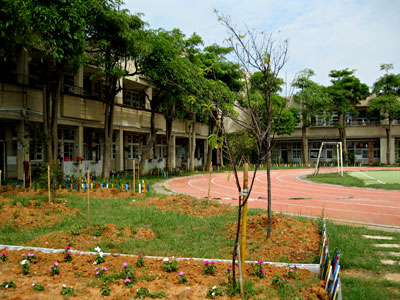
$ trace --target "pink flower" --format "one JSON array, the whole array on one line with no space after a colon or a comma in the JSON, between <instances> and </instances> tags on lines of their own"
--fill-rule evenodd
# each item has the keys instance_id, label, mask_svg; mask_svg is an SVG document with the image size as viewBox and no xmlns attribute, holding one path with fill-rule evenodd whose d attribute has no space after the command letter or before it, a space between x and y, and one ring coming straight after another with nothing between
<instances>
[{"instance_id":1,"label":"pink flower","mask_svg":"<svg viewBox=\"0 0 400 300\"><path fill-rule=\"evenodd\" d=\"M182 276L185 274L183 272L179 272L179 275Z\"/></svg>"},{"instance_id":2,"label":"pink flower","mask_svg":"<svg viewBox=\"0 0 400 300\"><path fill-rule=\"evenodd\" d=\"M131 280L127 278L127 279L124 280L124 283L130 283L131 281Z\"/></svg>"},{"instance_id":3,"label":"pink flower","mask_svg":"<svg viewBox=\"0 0 400 300\"><path fill-rule=\"evenodd\" d=\"M66 252L67 254L68 255L72 254L68 251Z\"/></svg>"},{"instance_id":4,"label":"pink flower","mask_svg":"<svg viewBox=\"0 0 400 300\"><path fill-rule=\"evenodd\" d=\"M94 267L96 268L93 270L97 271L98 269L98 267Z\"/></svg>"},{"instance_id":5,"label":"pink flower","mask_svg":"<svg viewBox=\"0 0 400 300\"><path fill-rule=\"evenodd\" d=\"M21 257L25 256L25 254L21 254Z\"/></svg>"},{"instance_id":6,"label":"pink flower","mask_svg":"<svg viewBox=\"0 0 400 300\"><path fill-rule=\"evenodd\" d=\"M261 273L264 274L266 273L266 270L265 269L261 269Z\"/></svg>"},{"instance_id":7,"label":"pink flower","mask_svg":"<svg viewBox=\"0 0 400 300\"><path fill-rule=\"evenodd\" d=\"M142 254L138 254L138 256L139 258L143 256Z\"/></svg>"},{"instance_id":8,"label":"pink flower","mask_svg":"<svg viewBox=\"0 0 400 300\"><path fill-rule=\"evenodd\" d=\"M293 272L295 270L291 269L290 268L289 272Z\"/></svg>"},{"instance_id":9,"label":"pink flower","mask_svg":"<svg viewBox=\"0 0 400 300\"><path fill-rule=\"evenodd\" d=\"M101 270L107 271L108 270L107 267L102 267Z\"/></svg>"},{"instance_id":10,"label":"pink flower","mask_svg":"<svg viewBox=\"0 0 400 300\"><path fill-rule=\"evenodd\" d=\"M231 271L231 267L229 265L227 268L228 271Z\"/></svg>"},{"instance_id":11,"label":"pink flower","mask_svg":"<svg viewBox=\"0 0 400 300\"><path fill-rule=\"evenodd\" d=\"M54 265L57 266L58 266L58 262L55 262Z\"/></svg>"},{"instance_id":12,"label":"pink flower","mask_svg":"<svg viewBox=\"0 0 400 300\"><path fill-rule=\"evenodd\" d=\"M28 253L28 257L31 257L35 255L31 253Z\"/></svg>"},{"instance_id":13,"label":"pink flower","mask_svg":"<svg viewBox=\"0 0 400 300\"><path fill-rule=\"evenodd\" d=\"M96 273L95 271L95 275L99 275L99 274L98 270Z\"/></svg>"},{"instance_id":14,"label":"pink flower","mask_svg":"<svg viewBox=\"0 0 400 300\"><path fill-rule=\"evenodd\" d=\"M7 253L8 252L4 251L3 250L2 255L6 255Z\"/></svg>"},{"instance_id":15,"label":"pink flower","mask_svg":"<svg viewBox=\"0 0 400 300\"><path fill-rule=\"evenodd\" d=\"M294 264L294 267L297 268L297 264Z\"/></svg>"},{"instance_id":16,"label":"pink flower","mask_svg":"<svg viewBox=\"0 0 400 300\"><path fill-rule=\"evenodd\" d=\"M258 263L261 264L263 263L263 260L258 260Z\"/></svg>"},{"instance_id":17,"label":"pink flower","mask_svg":"<svg viewBox=\"0 0 400 300\"><path fill-rule=\"evenodd\" d=\"M70 246L68 245L64 248L68 250L69 248L70 250Z\"/></svg>"},{"instance_id":18,"label":"pink flower","mask_svg":"<svg viewBox=\"0 0 400 300\"><path fill-rule=\"evenodd\" d=\"M263 213L259 212L259 216L260 215Z\"/></svg>"},{"instance_id":19,"label":"pink flower","mask_svg":"<svg viewBox=\"0 0 400 300\"><path fill-rule=\"evenodd\" d=\"M204 261L204 264L207 265L209 263L206 259L206 261Z\"/></svg>"},{"instance_id":20,"label":"pink flower","mask_svg":"<svg viewBox=\"0 0 400 300\"><path fill-rule=\"evenodd\" d=\"M124 267L128 266L128 263L124 262L122 265L122 267Z\"/></svg>"}]
</instances>

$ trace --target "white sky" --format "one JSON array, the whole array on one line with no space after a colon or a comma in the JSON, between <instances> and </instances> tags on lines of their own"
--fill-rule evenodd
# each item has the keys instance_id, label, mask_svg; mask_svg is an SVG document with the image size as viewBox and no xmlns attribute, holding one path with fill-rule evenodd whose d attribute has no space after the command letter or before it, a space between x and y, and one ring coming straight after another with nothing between
<instances>
[{"instance_id":1,"label":"white sky","mask_svg":"<svg viewBox=\"0 0 400 300\"><path fill-rule=\"evenodd\" d=\"M217 22L217 18L214 13L215 8L225 15L229 15L238 28L244 28L244 24L253 29L278 35L289 41L289 60L280 76L284 78L286 73L287 81L291 81L295 73L307 68L311 68L316 72L315 81L324 85L330 85L328 74L330 70L348 68L357 70L355 74L364 83L370 86L385 72L379 70L381 63L392 63L394 67L393 73L400 73L400 0L297 0L241 0L220 0L216 1L206 0L125 0L126 6L132 13L144 13L143 19L149 23L149 27L155 29L160 27L169 30L177 27L189 37L194 31L203 38L205 46L214 43L224 45L223 41L227 36L227 30Z\"/></svg>"}]
</instances>

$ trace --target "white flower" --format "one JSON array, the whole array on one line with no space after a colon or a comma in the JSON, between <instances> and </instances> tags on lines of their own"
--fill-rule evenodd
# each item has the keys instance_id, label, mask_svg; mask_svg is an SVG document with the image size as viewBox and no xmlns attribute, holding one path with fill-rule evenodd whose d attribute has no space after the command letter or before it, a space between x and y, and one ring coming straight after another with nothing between
<instances>
[{"instance_id":1,"label":"white flower","mask_svg":"<svg viewBox=\"0 0 400 300\"><path fill-rule=\"evenodd\" d=\"M27 260L22 260L21 263L21 265L23 265L27 263Z\"/></svg>"},{"instance_id":2,"label":"white flower","mask_svg":"<svg viewBox=\"0 0 400 300\"><path fill-rule=\"evenodd\" d=\"M93 249L97 252L100 252L102 250L98 247L97 247Z\"/></svg>"},{"instance_id":3,"label":"white flower","mask_svg":"<svg viewBox=\"0 0 400 300\"><path fill-rule=\"evenodd\" d=\"M169 260L169 258L167 257L163 259L164 262L168 262Z\"/></svg>"},{"instance_id":4,"label":"white flower","mask_svg":"<svg viewBox=\"0 0 400 300\"><path fill-rule=\"evenodd\" d=\"M7 290L8 286L8 285L6 285L5 287Z\"/></svg>"},{"instance_id":5,"label":"white flower","mask_svg":"<svg viewBox=\"0 0 400 300\"><path fill-rule=\"evenodd\" d=\"M32 282L32 286L35 286L34 282L33 284Z\"/></svg>"},{"instance_id":6,"label":"white flower","mask_svg":"<svg viewBox=\"0 0 400 300\"><path fill-rule=\"evenodd\" d=\"M92 264L96 265L98 263L96 261Z\"/></svg>"},{"instance_id":7,"label":"white flower","mask_svg":"<svg viewBox=\"0 0 400 300\"><path fill-rule=\"evenodd\" d=\"M64 285L63 283L62 287L66 287L65 283Z\"/></svg>"},{"instance_id":8,"label":"white flower","mask_svg":"<svg viewBox=\"0 0 400 300\"><path fill-rule=\"evenodd\" d=\"M99 256L102 257L103 257L104 253L103 252L99 252Z\"/></svg>"},{"instance_id":9,"label":"white flower","mask_svg":"<svg viewBox=\"0 0 400 300\"><path fill-rule=\"evenodd\" d=\"M213 298L215 296L215 292L213 292L212 294Z\"/></svg>"},{"instance_id":10,"label":"white flower","mask_svg":"<svg viewBox=\"0 0 400 300\"><path fill-rule=\"evenodd\" d=\"M218 287L215 286L213 286L212 289L214 290Z\"/></svg>"}]
</instances>

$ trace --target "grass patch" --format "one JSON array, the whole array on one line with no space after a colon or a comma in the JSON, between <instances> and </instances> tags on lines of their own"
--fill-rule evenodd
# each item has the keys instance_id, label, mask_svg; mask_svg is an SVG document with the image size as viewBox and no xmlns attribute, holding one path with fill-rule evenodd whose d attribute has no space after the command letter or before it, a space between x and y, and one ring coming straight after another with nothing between
<instances>
[{"instance_id":1,"label":"grass patch","mask_svg":"<svg viewBox=\"0 0 400 300\"><path fill-rule=\"evenodd\" d=\"M348 174L350 172L344 172L343 177L336 173L319 174L315 177L313 174L307 175L307 179L311 181L319 183L323 183L339 185L353 187L364 187L380 189L393 190L400 190L400 184L372 184L366 185L363 180L352 176Z\"/></svg>"},{"instance_id":2,"label":"grass patch","mask_svg":"<svg viewBox=\"0 0 400 300\"><path fill-rule=\"evenodd\" d=\"M350 300L361 299L365 300L388 299L400 299L400 283L384 280L373 280L359 277L345 276L341 276L342 288L342 292L343 300Z\"/></svg>"}]
</instances>

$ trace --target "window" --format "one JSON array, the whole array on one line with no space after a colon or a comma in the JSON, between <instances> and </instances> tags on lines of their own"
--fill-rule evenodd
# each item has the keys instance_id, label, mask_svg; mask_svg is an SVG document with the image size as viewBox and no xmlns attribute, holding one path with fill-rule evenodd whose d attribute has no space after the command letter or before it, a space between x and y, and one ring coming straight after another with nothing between
<instances>
[{"instance_id":1,"label":"window","mask_svg":"<svg viewBox=\"0 0 400 300\"><path fill-rule=\"evenodd\" d=\"M75 129L60 128L58 132L59 141L58 146L58 154L60 158L64 160L67 158L69 160L73 160L74 146Z\"/></svg>"},{"instance_id":2,"label":"window","mask_svg":"<svg viewBox=\"0 0 400 300\"><path fill-rule=\"evenodd\" d=\"M64 93L72 93L74 92L73 87L74 89L74 76L70 73L64 73L63 87Z\"/></svg>"},{"instance_id":3,"label":"window","mask_svg":"<svg viewBox=\"0 0 400 300\"><path fill-rule=\"evenodd\" d=\"M136 108L144 108L145 104L145 94L142 92L131 90L126 90L125 92L123 101L124 105L125 105Z\"/></svg>"},{"instance_id":4,"label":"window","mask_svg":"<svg viewBox=\"0 0 400 300\"><path fill-rule=\"evenodd\" d=\"M127 158L130 159L138 159L140 155L140 151L139 146L140 136L131 134L128 134L126 137L126 144Z\"/></svg>"},{"instance_id":5,"label":"window","mask_svg":"<svg viewBox=\"0 0 400 300\"><path fill-rule=\"evenodd\" d=\"M29 156L30 154L30 159L36 161L43 161L44 154L43 153L43 145L40 143L34 143L33 140L30 144L30 151Z\"/></svg>"},{"instance_id":6,"label":"window","mask_svg":"<svg viewBox=\"0 0 400 300\"><path fill-rule=\"evenodd\" d=\"M163 158L167 156L166 138L167 137L157 137L155 149L155 157L158 158Z\"/></svg>"}]
</instances>

